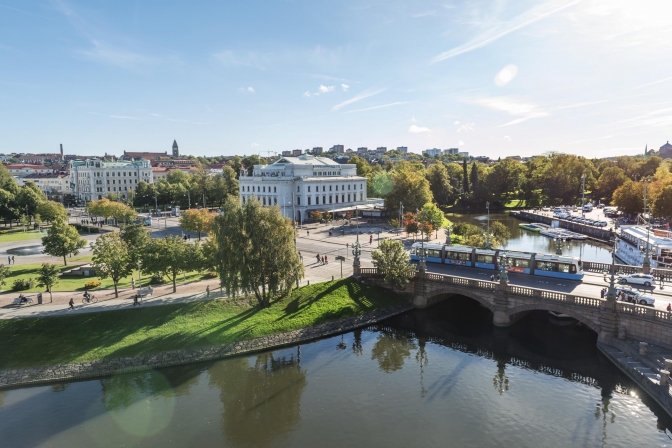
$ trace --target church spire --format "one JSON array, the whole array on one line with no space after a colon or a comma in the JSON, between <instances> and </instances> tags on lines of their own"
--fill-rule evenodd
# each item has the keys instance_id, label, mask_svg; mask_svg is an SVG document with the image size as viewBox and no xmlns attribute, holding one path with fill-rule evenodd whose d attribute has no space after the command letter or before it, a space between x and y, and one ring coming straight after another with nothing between
<instances>
[{"instance_id":1,"label":"church spire","mask_svg":"<svg viewBox=\"0 0 672 448\"><path fill-rule=\"evenodd\" d=\"M178 156L179 158L179 149L175 139L172 146L172 156L177 158Z\"/></svg>"}]
</instances>

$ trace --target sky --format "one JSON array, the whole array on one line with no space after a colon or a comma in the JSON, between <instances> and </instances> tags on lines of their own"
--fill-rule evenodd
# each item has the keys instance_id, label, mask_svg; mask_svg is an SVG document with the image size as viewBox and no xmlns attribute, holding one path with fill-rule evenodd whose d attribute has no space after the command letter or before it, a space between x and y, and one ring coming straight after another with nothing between
<instances>
[{"instance_id":1,"label":"sky","mask_svg":"<svg viewBox=\"0 0 672 448\"><path fill-rule=\"evenodd\" d=\"M125 151L169 151L175 138L183 155L270 155L286 150L343 144L347 149L407 146L413 153L432 148L454 148L489 157L526 156L554 151L597 157L640 154L646 146L657 149L672 137L672 0L447 0L443 1L345 0L335 2L300 0L247 1L47 0L0 0L0 152L56 152L62 143L66 154L92 155L119 154Z\"/></svg>"}]
</instances>

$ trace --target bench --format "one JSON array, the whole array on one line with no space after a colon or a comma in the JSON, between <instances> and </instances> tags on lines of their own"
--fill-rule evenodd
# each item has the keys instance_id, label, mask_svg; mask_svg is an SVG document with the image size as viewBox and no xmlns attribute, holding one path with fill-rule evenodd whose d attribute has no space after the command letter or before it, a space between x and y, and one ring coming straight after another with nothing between
<instances>
[{"instance_id":1,"label":"bench","mask_svg":"<svg viewBox=\"0 0 672 448\"><path fill-rule=\"evenodd\" d=\"M12 304L20 307L23 304L28 304L33 302L33 301L32 297L26 296L22 299L19 297L15 298Z\"/></svg>"},{"instance_id":2,"label":"bench","mask_svg":"<svg viewBox=\"0 0 672 448\"><path fill-rule=\"evenodd\" d=\"M149 295L153 295L153 288L149 287L145 287L147 288L139 288L136 290L136 294L140 297L143 297Z\"/></svg>"}]
</instances>

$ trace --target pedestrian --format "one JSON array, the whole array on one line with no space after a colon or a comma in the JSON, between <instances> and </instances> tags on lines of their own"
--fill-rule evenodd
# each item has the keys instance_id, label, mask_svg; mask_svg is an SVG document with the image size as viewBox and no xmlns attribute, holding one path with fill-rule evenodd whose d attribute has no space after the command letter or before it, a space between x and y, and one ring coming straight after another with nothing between
<instances>
[{"instance_id":1,"label":"pedestrian","mask_svg":"<svg viewBox=\"0 0 672 448\"><path fill-rule=\"evenodd\" d=\"M133 277L132 280L131 285L132 283L132 289L135 289L135 280Z\"/></svg>"},{"instance_id":2,"label":"pedestrian","mask_svg":"<svg viewBox=\"0 0 672 448\"><path fill-rule=\"evenodd\" d=\"M321 264L324 264L324 256L322 256L321 259Z\"/></svg>"},{"instance_id":3,"label":"pedestrian","mask_svg":"<svg viewBox=\"0 0 672 448\"><path fill-rule=\"evenodd\" d=\"M495 280L495 276L493 275L492 274L490 280L493 281Z\"/></svg>"},{"instance_id":4,"label":"pedestrian","mask_svg":"<svg viewBox=\"0 0 672 448\"><path fill-rule=\"evenodd\" d=\"M72 297L69 302L69 309L74 310L74 301Z\"/></svg>"},{"instance_id":5,"label":"pedestrian","mask_svg":"<svg viewBox=\"0 0 672 448\"><path fill-rule=\"evenodd\" d=\"M605 293L604 289L601 289L601 299L605 298L604 297L604 291Z\"/></svg>"},{"instance_id":6,"label":"pedestrian","mask_svg":"<svg viewBox=\"0 0 672 448\"><path fill-rule=\"evenodd\" d=\"M299 250L298 254L300 258L300 261L303 262L303 257L300 251Z\"/></svg>"},{"instance_id":7,"label":"pedestrian","mask_svg":"<svg viewBox=\"0 0 672 448\"><path fill-rule=\"evenodd\" d=\"M672 312L672 303L668 303L667 309L668 313Z\"/></svg>"},{"instance_id":8,"label":"pedestrian","mask_svg":"<svg viewBox=\"0 0 672 448\"><path fill-rule=\"evenodd\" d=\"M325 254L324 258L325 262L325 264L328 264L328 256Z\"/></svg>"},{"instance_id":9,"label":"pedestrian","mask_svg":"<svg viewBox=\"0 0 672 448\"><path fill-rule=\"evenodd\" d=\"M307 236L309 236L309 230L307 230Z\"/></svg>"},{"instance_id":10,"label":"pedestrian","mask_svg":"<svg viewBox=\"0 0 672 448\"><path fill-rule=\"evenodd\" d=\"M210 285L206 286L206 297L209 298L210 294L210 290L209 286Z\"/></svg>"},{"instance_id":11,"label":"pedestrian","mask_svg":"<svg viewBox=\"0 0 672 448\"><path fill-rule=\"evenodd\" d=\"M317 263L321 262L320 261L320 257L319 252L317 255L316 253Z\"/></svg>"},{"instance_id":12,"label":"pedestrian","mask_svg":"<svg viewBox=\"0 0 672 448\"><path fill-rule=\"evenodd\" d=\"M369 244L372 244L372 235L370 235L370 239Z\"/></svg>"},{"instance_id":13,"label":"pedestrian","mask_svg":"<svg viewBox=\"0 0 672 448\"><path fill-rule=\"evenodd\" d=\"M8 258L8 264L11 264L11 257L10 256L6 257Z\"/></svg>"},{"instance_id":14,"label":"pedestrian","mask_svg":"<svg viewBox=\"0 0 672 448\"><path fill-rule=\"evenodd\" d=\"M15 264L15 256L12 256L12 264Z\"/></svg>"}]
</instances>

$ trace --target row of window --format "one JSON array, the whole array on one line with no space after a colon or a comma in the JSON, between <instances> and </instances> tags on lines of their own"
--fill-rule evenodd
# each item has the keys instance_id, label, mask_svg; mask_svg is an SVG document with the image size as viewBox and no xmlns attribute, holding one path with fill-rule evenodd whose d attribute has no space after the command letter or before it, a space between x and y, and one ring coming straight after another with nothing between
<instances>
[{"instance_id":1,"label":"row of window","mask_svg":"<svg viewBox=\"0 0 672 448\"><path fill-rule=\"evenodd\" d=\"M318 205L337 204L339 203L339 195L328 195L318 196L311 196L307 197L307 205ZM262 201L262 205L277 205L277 197L273 196L271 204L271 197L262 197L260 200ZM347 202L357 201L357 195L348 193L347 196ZM340 203L346 203L346 195L342 194L340 197ZM301 206L301 198L296 196L296 205ZM242 202L245 203L247 199L254 196L242 196ZM363 201L363 193L359 192L359 202Z\"/></svg>"},{"instance_id":2,"label":"row of window","mask_svg":"<svg viewBox=\"0 0 672 448\"><path fill-rule=\"evenodd\" d=\"M267 193L266 186L252 186L250 191L250 185L246 186L241 186L241 192ZM344 191L346 190L345 185L341 185L341 190ZM272 192L275 193L277 192L277 187L274 186ZM347 190L351 190L351 184L347 184ZM326 187L324 184L321 191L326 192ZM315 192L319 192L319 186L315 186ZM363 190L363 184L360 184L358 189ZM311 186L308 186L306 191L311 192ZM328 191L332 191L333 185L329 185L329 189ZM335 191L339 191L338 185L335 185ZM300 193L300 186L297 186L297 192ZM271 193L271 188L269 185L268 189L268 193ZM353 185L353 189L357 190L356 189L356 185Z\"/></svg>"},{"instance_id":3,"label":"row of window","mask_svg":"<svg viewBox=\"0 0 672 448\"><path fill-rule=\"evenodd\" d=\"M133 188L134 187L123 187L123 191L121 185L118 190L119 192L124 191L129 191L129 188L132 192ZM111 191L116 192L118 188L114 187L107 187L107 191L109 192ZM96 192L104 192L104 187L97 187L96 190ZM85 191L89 191L88 189Z\"/></svg>"},{"instance_id":4,"label":"row of window","mask_svg":"<svg viewBox=\"0 0 672 448\"><path fill-rule=\"evenodd\" d=\"M78 173L78 177L91 177L90 175L91 173L86 172L84 173ZM137 171L128 172L128 177L138 177ZM127 176L126 172L116 172L116 177L125 177ZM115 177L115 172L105 172L106 177ZM103 177L101 172L94 172L92 177ZM150 173L146 172L142 172L143 177L148 177Z\"/></svg>"}]
</instances>

